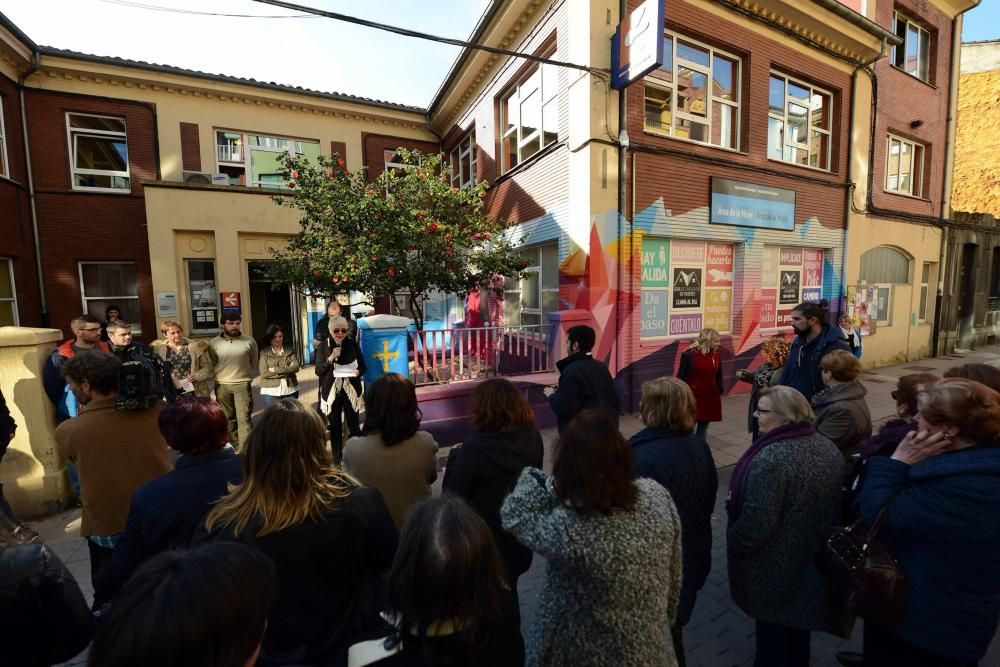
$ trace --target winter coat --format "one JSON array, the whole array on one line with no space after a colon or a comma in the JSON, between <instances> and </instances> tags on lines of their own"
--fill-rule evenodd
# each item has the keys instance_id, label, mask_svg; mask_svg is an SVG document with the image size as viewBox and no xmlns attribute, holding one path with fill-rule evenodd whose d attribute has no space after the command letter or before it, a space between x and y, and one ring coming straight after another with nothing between
<instances>
[{"instance_id":1,"label":"winter coat","mask_svg":"<svg viewBox=\"0 0 1000 667\"><path fill-rule=\"evenodd\" d=\"M748 406L748 432L752 433L755 439L759 434L759 425L755 413L757 409L761 393L764 388L779 385L781 377L782 369L775 368L769 362L765 362L754 371L743 371L736 376L740 381L747 382L752 385Z\"/></svg>"},{"instance_id":2,"label":"winter coat","mask_svg":"<svg viewBox=\"0 0 1000 667\"><path fill-rule=\"evenodd\" d=\"M917 421L906 421L902 419L893 419L882 425L878 432L860 443L859 448L859 457L853 468L848 480L847 486L848 492L845 498L845 523L857 520L855 503L857 496L863 487L869 464L874 457L890 457L907 434L918 429Z\"/></svg>"},{"instance_id":3,"label":"winter coat","mask_svg":"<svg viewBox=\"0 0 1000 667\"><path fill-rule=\"evenodd\" d=\"M676 506L682 528L683 580L677 613L678 623L684 626L690 619L698 592L703 586L711 569L712 551L712 533L711 520L718 488L718 477L711 451L704 439L691 435L676 435L667 427L646 427L629 440L635 457L635 478L651 478L667 489Z\"/></svg>"},{"instance_id":4,"label":"winter coat","mask_svg":"<svg viewBox=\"0 0 1000 667\"><path fill-rule=\"evenodd\" d=\"M523 469L529 467L542 468L544 448L540 433L532 424L515 430L489 433L477 432L460 447L453 448L450 454L443 482L443 490L463 497L479 513L493 533L509 574L515 578L528 570L532 560L532 551L521 544L501 527L500 507L515 485Z\"/></svg>"},{"instance_id":5,"label":"winter coat","mask_svg":"<svg viewBox=\"0 0 1000 667\"><path fill-rule=\"evenodd\" d=\"M931 457L912 466L886 457L872 458L858 502L862 519L871 524L885 505L889 505L886 541L907 579L906 607L902 624L894 633L918 648L960 662L974 662L982 659L996 633L1000 616L1000 441Z\"/></svg>"},{"instance_id":6,"label":"winter coat","mask_svg":"<svg viewBox=\"0 0 1000 667\"><path fill-rule=\"evenodd\" d=\"M550 407L557 417L558 432L562 432L573 417L584 409L600 407L608 413L617 427L620 410L620 402L610 373L606 365L594 359L591 353L577 352L557 362L560 375L558 388L549 398Z\"/></svg>"},{"instance_id":7,"label":"winter coat","mask_svg":"<svg viewBox=\"0 0 1000 667\"><path fill-rule=\"evenodd\" d=\"M868 391L860 381L855 380L828 387L814 395L811 401L816 417L816 431L830 440L848 457L857 452L859 443L872 435L871 415L865 397Z\"/></svg>"},{"instance_id":8,"label":"winter coat","mask_svg":"<svg viewBox=\"0 0 1000 667\"><path fill-rule=\"evenodd\" d=\"M700 422L721 421L721 397L724 392L720 354L716 352L705 354L695 347L691 347L682 354L678 370L677 377L687 383L691 388L696 400L697 411L696 420Z\"/></svg>"},{"instance_id":9,"label":"winter coat","mask_svg":"<svg viewBox=\"0 0 1000 667\"><path fill-rule=\"evenodd\" d=\"M502 525L523 543L546 558L545 580L538 598L536 614L527 639L527 666L676 666L672 644L666 640L666 629L674 622L681 581L681 530L679 517L666 489L648 478L635 481L639 493L633 511L615 511L609 515L580 513L563 503L553 490L554 480L539 469L527 468L501 509Z\"/></svg>"},{"instance_id":10,"label":"winter coat","mask_svg":"<svg viewBox=\"0 0 1000 667\"><path fill-rule=\"evenodd\" d=\"M14 545L0 550L0 616L3 620L0 634L4 639L2 653L4 664L21 667L44 667L70 660L89 644L94 630L94 618L89 606L72 574L48 545L37 543L26 545Z\"/></svg>"},{"instance_id":11,"label":"winter coat","mask_svg":"<svg viewBox=\"0 0 1000 667\"><path fill-rule=\"evenodd\" d=\"M268 346L261 350L259 358L260 387L279 387L282 379L286 380L286 385L290 388L298 388L298 381L296 375L300 366L298 358L293 350L284 349L282 354L277 354ZM271 372L271 368L276 369Z\"/></svg>"},{"instance_id":12,"label":"winter coat","mask_svg":"<svg viewBox=\"0 0 1000 667\"><path fill-rule=\"evenodd\" d=\"M833 442L818 434L775 441L753 458L740 488L737 515L731 518L727 531L728 572L732 597L737 606L754 619L794 628L835 632L839 630L834 614L828 581L815 566L815 554L839 516L843 459Z\"/></svg>"},{"instance_id":13,"label":"winter coat","mask_svg":"<svg viewBox=\"0 0 1000 667\"><path fill-rule=\"evenodd\" d=\"M78 406L75 396L70 389L61 371L61 366L69 359L80 353L84 354L95 353L110 353L110 349L107 344L101 342L94 348L85 350L77 348L75 344L75 339L71 339L64 342L52 351L43 369L43 385L47 395L56 408L56 424L78 415Z\"/></svg>"},{"instance_id":14,"label":"winter coat","mask_svg":"<svg viewBox=\"0 0 1000 667\"><path fill-rule=\"evenodd\" d=\"M859 329L853 329L849 332L841 328L841 330L847 341L850 350L855 357L859 359L862 357L863 349L863 344Z\"/></svg>"},{"instance_id":15,"label":"winter coat","mask_svg":"<svg viewBox=\"0 0 1000 667\"><path fill-rule=\"evenodd\" d=\"M781 384L797 389L809 400L814 395L825 387L821 377L820 360L827 353L836 350L851 351L839 327L824 324L821 333L807 344L802 336L794 335L781 378Z\"/></svg>"},{"instance_id":16,"label":"winter coat","mask_svg":"<svg viewBox=\"0 0 1000 667\"><path fill-rule=\"evenodd\" d=\"M195 389L195 395L199 397L210 397L217 359L214 351L205 341L183 338L183 344L188 346L189 355L192 359L190 373L194 375L193 382ZM157 340L151 345L161 359L166 361L169 344L164 340Z\"/></svg>"}]
</instances>

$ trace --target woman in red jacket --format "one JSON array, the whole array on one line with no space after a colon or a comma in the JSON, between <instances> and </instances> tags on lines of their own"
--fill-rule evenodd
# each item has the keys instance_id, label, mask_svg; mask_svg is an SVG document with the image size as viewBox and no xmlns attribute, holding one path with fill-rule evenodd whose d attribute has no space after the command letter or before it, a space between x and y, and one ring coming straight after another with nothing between
<instances>
[{"instance_id":1,"label":"woman in red jacket","mask_svg":"<svg viewBox=\"0 0 1000 667\"><path fill-rule=\"evenodd\" d=\"M724 391L722 379L721 358L719 352L721 341L719 332L709 327L701 330L695 342L682 354L677 376L690 386L695 396L697 405L695 434L706 440L709 423L721 421L721 397Z\"/></svg>"}]
</instances>

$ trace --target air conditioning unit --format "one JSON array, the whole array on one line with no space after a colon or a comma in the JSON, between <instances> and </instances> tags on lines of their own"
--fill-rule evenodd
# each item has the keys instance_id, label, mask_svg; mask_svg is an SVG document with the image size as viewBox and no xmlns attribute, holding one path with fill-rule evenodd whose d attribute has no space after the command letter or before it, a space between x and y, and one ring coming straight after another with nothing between
<instances>
[{"instance_id":1,"label":"air conditioning unit","mask_svg":"<svg viewBox=\"0 0 1000 667\"><path fill-rule=\"evenodd\" d=\"M183 171L183 180L185 184L204 185L230 185L230 178L227 174L221 173L202 172L194 171Z\"/></svg>"}]
</instances>

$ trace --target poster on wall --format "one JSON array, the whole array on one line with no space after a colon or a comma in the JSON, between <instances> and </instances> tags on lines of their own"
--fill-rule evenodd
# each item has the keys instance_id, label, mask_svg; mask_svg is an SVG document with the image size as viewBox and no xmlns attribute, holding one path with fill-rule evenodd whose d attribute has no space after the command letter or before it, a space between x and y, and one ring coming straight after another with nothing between
<instances>
[{"instance_id":1,"label":"poster on wall","mask_svg":"<svg viewBox=\"0 0 1000 667\"><path fill-rule=\"evenodd\" d=\"M715 243L707 243L705 286L710 287L733 287L733 266L734 248L733 244Z\"/></svg>"},{"instance_id":2,"label":"poster on wall","mask_svg":"<svg viewBox=\"0 0 1000 667\"><path fill-rule=\"evenodd\" d=\"M673 264L684 263L691 265L695 265L704 264L705 260L706 246L706 242L696 241L687 241L673 240L670 246L670 257Z\"/></svg>"},{"instance_id":3,"label":"poster on wall","mask_svg":"<svg viewBox=\"0 0 1000 667\"><path fill-rule=\"evenodd\" d=\"M859 286L847 286L847 313L851 318L853 324L862 336L867 336L875 334L877 329L878 287L863 285Z\"/></svg>"},{"instance_id":4,"label":"poster on wall","mask_svg":"<svg viewBox=\"0 0 1000 667\"><path fill-rule=\"evenodd\" d=\"M702 280L702 268L692 268L674 267L673 272L673 309L701 308Z\"/></svg>"},{"instance_id":5,"label":"poster on wall","mask_svg":"<svg viewBox=\"0 0 1000 667\"><path fill-rule=\"evenodd\" d=\"M823 271L825 254L823 249L794 247L765 246L762 269L762 287L760 305L760 329L791 326L791 308L802 302L818 302L822 297Z\"/></svg>"},{"instance_id":6,"label":"poster on wall","mask_svg":"<svg viewBox=\"0 0 1000 667\"><path fill-rule=\"evenodd\" d=\"M783 305L789 304L794 305L799 303L800 289L800 280L801 272L797 270L792 271L782 269L780 273L779 290L779 303Z\"/></svg>"},{"instance_id":7,"label":"poster on wall","mask_svg":"<svg viewBox=\"0 0 1000 667\"><path fill-rule=\"evenodd\" d=\"M650 287L670 287L669 263L670 241L666 239L644 238L642 242L642 262L641 279L643 288Z\"/></svg>"},{"instance_id":8,"label":"poster on wall","mask_svg":"<svg viewBox=\"0 0 1000 667\"><path fill-rule=\"evenodd\" d=\"M814 286L818 287L822 285L823 253L821 250L809 249L805 249L803 255L803 286Z\"/></svg>"},{"instance_id":9,"label":"poster on wall","mask_svg":"<svg viewBox=\"0 0 1000 667\"><path fill-rule=\"evenodd\" d=\"M667 330L668 290L642 290L642 316L640 322L640 338L646 338L664 336Z\"/></svg>"},{"instance_id":10,"label":"poster on wall","mask_svg":"<svg viewBox=\"0 0 1000 667\"><path fill-rule=\"evenodd\" d=\"M690 314L674 314L670 316L669 327L669 331L670 335L685 335L698 334L702 328L702 314L698 313L692 313Z\"/></svg>"},{"instance_id":11,"label":"poster on wall","mask_svg":"<svg viewBox=\"0 0 1000 667\"><path fill-rule=\"evenodd\" d=\"M759 324L760 328L772 328L777 326L777 290L773 289L765 289L761 290Z\"/></svg>"},{"instance_id":12,"label":"poster on wall","mask_svg":"<svg viewBox=\"0 0 1000 667\"><path fill-rule=\"evenodd\" d=\"M704 327L719 330L723 330L729 327L732 315L732 294L731 290L725 289L705 289Z\"/></svg>"}]
</instances>

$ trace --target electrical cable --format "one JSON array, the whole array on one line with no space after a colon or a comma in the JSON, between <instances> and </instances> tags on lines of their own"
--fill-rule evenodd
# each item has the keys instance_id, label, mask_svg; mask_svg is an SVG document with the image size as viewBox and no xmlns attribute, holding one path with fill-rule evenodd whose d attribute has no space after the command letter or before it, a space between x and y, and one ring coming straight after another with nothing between
<instances>
[{"instance_id":1,"label":"electrical cable","mask_svg":"<svg viewBox=\"0 0 1000 667\"><path fill-rule=\"evenodd\" d=\"M283 19L314 19L322 17L313 14L303 13L291 15L264 15L212 12L160 6L127 0L99 0L102 2L134 8L180 14L215 17L240 18Z\"/></svg>"}]
</instances>

